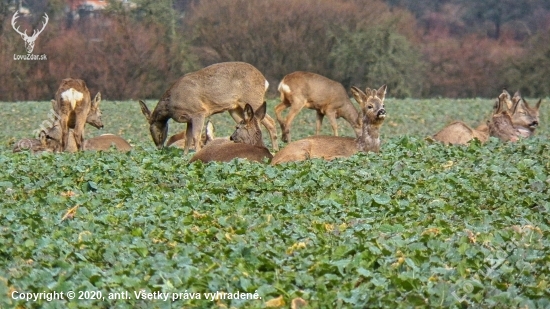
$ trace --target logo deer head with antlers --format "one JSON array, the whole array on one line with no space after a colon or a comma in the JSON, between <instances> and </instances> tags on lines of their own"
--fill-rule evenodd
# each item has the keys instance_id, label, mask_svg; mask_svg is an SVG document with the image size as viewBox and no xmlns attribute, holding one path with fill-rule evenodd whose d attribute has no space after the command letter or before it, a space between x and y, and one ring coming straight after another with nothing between
<instances>
[{"instance_id":1,"label":"logo deer head with antlers","mask_svg":"<svg viewBox=\"0 0 550 309\"><path fill-rule=\"evenodd\" d=\"M15 22L18 17L18 12L16 11L12 18L12 19L11 23L13 28L17 33L21 35L21 36L25 42L25 47L27 51L28 54L32 53L32 52L34 48L35 41L40 33L43 31L47 24L49 19L48 15L45 12L44 15L45 21L43 22L43 26L41 30L37 31L38 30L34 30L32 36L29 37L26 33L27 30L24 32L19 31L19 26L16 28Z\"/></svg>"}]
</instances>

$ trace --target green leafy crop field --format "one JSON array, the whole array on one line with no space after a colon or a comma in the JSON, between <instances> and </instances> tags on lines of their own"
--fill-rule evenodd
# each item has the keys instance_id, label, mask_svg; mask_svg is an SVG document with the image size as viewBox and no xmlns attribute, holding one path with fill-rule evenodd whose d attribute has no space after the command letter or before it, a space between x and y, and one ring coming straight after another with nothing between
<instances>
[{"instance_id":1,"label":"green leafy crop field","mask_svg":"<svg viewBox=\"0 0 550 309\"><path fill-rule=\"evenodd\" d=\"M316 160L272 166L236 160L229 163L187 164L190 156L175 148L155 150L137 102L102 102L104 131L87 126L87 137L109 132L123 136L136 147L129 153L108 152L65 154L11 153L12 142L31 135L47 117L50 106L47 102L0 103L0 168L0 308L298 308L306 302L305 308L550 308L550 159L548 98L542 103L541 124L534 139L505 144L492 139L484 146L475 141L468 146L446 147L423 139L456 118L475 126L491 113L492 100L398 100L386 99L388 117L382 129L382 153L369 153L327 162ZM304 109L293 123L293 140L313 134L316 113ZM235 125L228 114L212 116L219 137L230 134ZM354 135L347 122L339 121L341 135ZM170 134L182 129L184 125L171 123ZM327 120L322 133L332 133ZM269 113L273 116L274 101L269 102Z\"/></svg>"}]
</instances>

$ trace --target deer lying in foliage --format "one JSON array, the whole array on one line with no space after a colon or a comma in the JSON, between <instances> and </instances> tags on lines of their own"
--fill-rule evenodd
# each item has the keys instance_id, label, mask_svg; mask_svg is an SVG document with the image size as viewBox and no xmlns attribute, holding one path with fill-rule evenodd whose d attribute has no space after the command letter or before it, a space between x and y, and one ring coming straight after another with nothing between
<instances>
[{"instance_id":1,"label":"deer lying in foliage","mask_svg":"<svg viewBox=\"0 0 550 309\"><path fill-rule=\"evenodd\" d=\"M303 107L316 110L317 115L316 126L316 135L319 135L322 122L325 115L327 116L331 124L334 136L338 136L338 128L336 118L343 117L354 128L357 137L361 134L361 119L356 109L352 103L344 87L339 83L320 75L314 73L297 71L286 75L281 81L278 87L281 97L281 103L275 107L276 116L282 131L282 140L285 142L291 142L290 128L293 120ZM282 112L288 107L291 107L286 119L282 119Z\"/></svg>"},{"instance_id":2,"label":"deer lying in foliage","mask_svg":"<svg viewBox=\"0 0 550 309\"><path fill-rule=\"evenodd\" d=\"M28 150L34 153L48 151L52 151L54 150L48 148L46 144L45 144L39 139L31 138L29 139L22 139L18 141L14 144L13 152L15 153Z\"/></svg>"},{"instance_id":3,"label":"deer lying in foliage","mask_svg":"<svg viewBox=\"0 0 550 309\"><path fill-rule=\"evenodd\" d=\"M512 115L512 123L517 130L520 137L527 138L533 136L535 131L539 124L539 111L542 100L540 98L533 108L521 96L518 90L511 99L509 94L505 88L500 96L505 96L505 100L509 110L515 110ZM475 129L488 134L490 130L486 124L482 124ZM495 101L495 108L499 101Z\"/></svg>"},{"instance_id":4,"label":"deer lying in foliage","mask_svg":"<svg viewBox=\"0 0 550 309\"><path fill-rule=\"evenodd\" d=\"M84 138L84 127L87 122L99 128L103 127L101 120L101 112L99 108L99 104L101 100L101 96L98 92L92 102L90 93L84 80L68 78L62 81L55 95L55 100L52 100L52 106L54 110L59 117L60 126L62 134L61 142L61 146L64 150L67 146L69 137L69 129L74 129L76 145L78 149L82 149Z\"/></svg>"},{"instance_id":5,"label":"deer lying in foliage","mask_svg":"<svg viewBox=\"0 0 550 309\"><path fill-rule=\"evenodd\" d=\"M150 132L156 147L163 148L167 135L169 118L181 123L187 123L185 154L194 142L197 151L201 149L200 136L206 116L227 111L237 123L241 121L246 103L258 109L264 100L265 92L269 84L260 71L250 64L242 62L226 62L212 65L197 71L185 75L174 83L164 94L153 111L151 112L143 101L140 102L141 109L150 126ZM274 120L266 114L261 123L269 130L273 148L278 149L276 128Z\"/></svg>"},{"instance_id":6,"label":"deer lying in foliage","mask_svg":"<svg viewBox=\"0 0 550 309\"><path fill-rule=\"evenodd\" d=\"M380 144L379 131L386 117L386 111L384 105L384 101L387 87L384 85L377 90L372 90L367 87L365 92L355 87L350 88L354 97L361 107L362 127L362 133L358 138L330 136L313 136L290 143L275 155L271 163L273 165L285 162L294 161L300 161L313 158L322 158L326 160L330 160L340 157L348 157L358 152L379 152L380 148Z\"/></svg>"},{"instance_id":7,"label":"deer lying in foliage","mask_svg":"<svg viewBox=\"0 0 550 309\"><path fill-rule=\"evenodd\" d=\"M460 144L464 145L476 137L482 143L488 142L489 136L497 137L502 141L517 141L518 139L519 133L513 125L512 119L514 114L517 112L518 102L512 107L512 115L508 110L508 106L507 102L509 99L508 93L503 93L498 97L491 120L487 121L487 132L472 128L462 122L458 121L452 123L434 135L433 138L438 141L448 144Z\"/></svg>"},{"instance_id":8,"label":"deer lying in foliage","mask_svg":"<svg viewBox=\"0 0 550 309\"><path fill-rule=\"evenodd\" d=\"M228 162L235 158L244 158L253 161L261 162L266 158L270 159L273 157L269 150L264 145L259 123L266 116L266 102L256 111L248 104L245 106L243 119L237 126L235 131L231 136L229 141L215 139L212 143L208 144L191 158L190 163L198 160L204 162L217 161Z\"/></svg>"}]
</instances>

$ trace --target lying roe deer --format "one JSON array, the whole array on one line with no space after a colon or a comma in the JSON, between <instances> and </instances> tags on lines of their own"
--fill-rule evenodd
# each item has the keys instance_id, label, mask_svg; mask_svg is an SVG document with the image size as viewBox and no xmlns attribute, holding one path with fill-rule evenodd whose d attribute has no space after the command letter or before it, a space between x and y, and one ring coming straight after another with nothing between
<instances>
[{"instance_id":1,"label":"lying roe deer","mask_svg":"<svg viewBox=\"0 0 550 309\"><path fill-rule=\"evenodd\" d=\"M265 101L261 107L254 112L252 108L248 103L245 107L243 120L237 126L235 131L231 136L229 141L219 140L217 139L208 144L193 156L189 162L191 163L198 160L204 162L217 161L224 162L228 162L235 158L244 158L253 161L261 162L266 158L270 159L274 157L264 145L260 128L259 123L266 115L266 105Z\"/></svg>"},{"instance_id":2,"label":"lying roe deer","mask_svg":"<svg viewBox=\"0 0 550 309\"><path fill-rule=\"evenodd\" d=\"M33 138L29 138L27 139L22 139L18 141L14 144L13 152L15 153L27 150L29 150L34 153L38 152L49 151L54 151L50 149L39 139Z\"/></svg>"},{"instance_id":3,"label":"lying roe deer","mask_svg":"<svg viewBox=\"0 0 550 309\"><path fill-rule=\"evenodd\" d=\"M323 76L314 73L298 71L286 75L281 81L278 87L281 97L281 103L275 107L276 116L282 131L282 140L285 142L291 142L290 128L293 120L303 107L316 110L317 115L316 122L316 135L319 135L322 122L325 115L328 117L333 131L333 135L338 136L338 128L336 119L342 117L354 128L357 137L361 134L361 119L356 109L352 103L344 87L339 83ZM282 118L282 112L290 107L286 120Z\"/></svg>"},{"instance_id":4,"label":"lying roe deer","mask_svg":"<svg viewBox=\"0 0 550 309\"><path fill-rule=\"evenodd\" d=\"M470 127L461 121L457 121L452 123L434 135L432 139L448 144L460 144L464 145L473 139L476 138L483 143L487 142L490 135L496 137L503 141L517 141L519 133L513 125L512 118L508 110L509 95L503 92L499 97L491 118L491 120L487 121L487 132L481 131ZM517 103L513 106L512 115L516 112Z\"/></svg>"},{"instance_id":5,"label":"lying roe deer","mask_svg":"<svg viewBox=\"0 0 550 309\"><path fill-rule=\"evenodd\" d=\"M84 127L87 122L99 128L103 127L101 120L101 112L99 108L99 104L101 100L101 96L99 91L92 102L90 93L84 81L79 79L66 78L62 81L55 95L55 102L52 102L52 106L59 117L61 132L62 136L61 141L62 148L65 149L68 143L70 128L74 129L74 133L76 141L77 148L82 150L82 144L84 140Z\"/></svg>"},{"instance_id":6,"label":"lying roe deer","mask_svg":"<svg viewBox=\"0 0 550 309\"><path fill-rule=\"evenodd\" d=\"M82 150L85 151L108 151L113 145L118 151L125 152L129 151L133 148L128 142L119 136L111 134L104 134L99 136L84 140ZM76 137L72 128L69 132L69 138L67 146L64 150L61 146L60 141L50 137L45 134L40 134L40 140L41 144L45 150L55 152L65 151L74 153L79 151L79 150L76 144Z\"/></svg>"},{"instance_id":7,"label":"lying roe deer","mask_svg":"<svg viewBox=\"0 0 550 309\"><path fill-rule=\"evenodd\" d=\"M290 143L275 155L271 163L273 165L285 162L306 160L312 158L322 158L326 160L330 160L340 157L349 157L358 152L379 152L380 148L380 144L379 131L386 117L386 111L384 105L384 101L387 87L384 85L377 90L366 88L365 92L355 87L351 88L352 93L355 98L361 107L362 125L362 132L360 136L356 138L348 137L326 136L313 136Z\"/></svg>"},{"instance_id":8,"label":"lying roe deer","mask_svg":"<svg viewBox=\"0 0 550 309\"><path fill-rule=\"evenodd\" d=\"M523 99L518 90L511 99L509 94L504 88L502 95L506 96L506 103L509 110L515 110L512 114L512 123L519 133L519 136L526 138L533 136L535 131L539 124L539 111L542 100L540 98L534 107L531 107L525 99ZM488 133L489 129L486 124L482 124L475 129ZM498 103L498 98L496 105Z\"/></svg>"},{"instance_id":9,"label":"lying roe deer","mask_svg":"<svg viewBox=\"0 0 550 309\"><path fill-rule=\"evenodd\" d=\"M182 123L187 123L185 153L187 153L192 144L196 144L196 151L200 150L200 135L206 116L227 111L238 124L243 117L244 108L247 103L257 109L264 100L264 96L269 84L260 71L250 64L242 62L226 62L212 65L195 72L186 74L174 83L162 96L153 112L150 112L145 103L140 101L141 109L150 126L150 132L156 147L162 148L166 139L169 119ZM276 128L274 120L267 113L262 123L269 131L273 148L278 149Z\"/></svg>"}]
</instances>

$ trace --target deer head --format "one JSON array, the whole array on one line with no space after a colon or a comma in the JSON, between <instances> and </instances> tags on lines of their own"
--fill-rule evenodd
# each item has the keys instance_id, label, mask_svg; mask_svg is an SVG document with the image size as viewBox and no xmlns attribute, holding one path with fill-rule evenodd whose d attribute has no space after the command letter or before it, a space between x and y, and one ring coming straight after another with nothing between
<instances>
[{"instance_id":1,"label":"deer head","mask_svg":"<svg viewBox=\"0 0 550 309\"><path fill-rule=\"evenodd\" d=\"M259 122L265 117L266 113L266 101L254 112L253 109L249 104L246 104L244 111L244 117L242 121L236 126L236 130L229 139L237 143L244 143L253 145L258 146L264 146L262 138L261 130L259 126Z\"/></svg>"},{"instance_id":2,"label":"deer head","mask_svg":"<svg viewBox=\"0 0 550 309\"><path fill-rule=\"evenodd\" d=\"M21 36L25 42L25 47L27 51L27 53L31 54L34 48L35 41L40 33L44 30L46 25L47 25L49 19L48 15L44 12L44 17L45 21L43 22L43 26L41 30L34 30L32 36L29 37L26 33L27 30L24 32L19 31L19 26L16 27L15 23L17 18L19 17L17 11L16 11L12 18L12 19L11 23L13 28L17 33L21 35Z\"/></svg>"}]
</instances>

